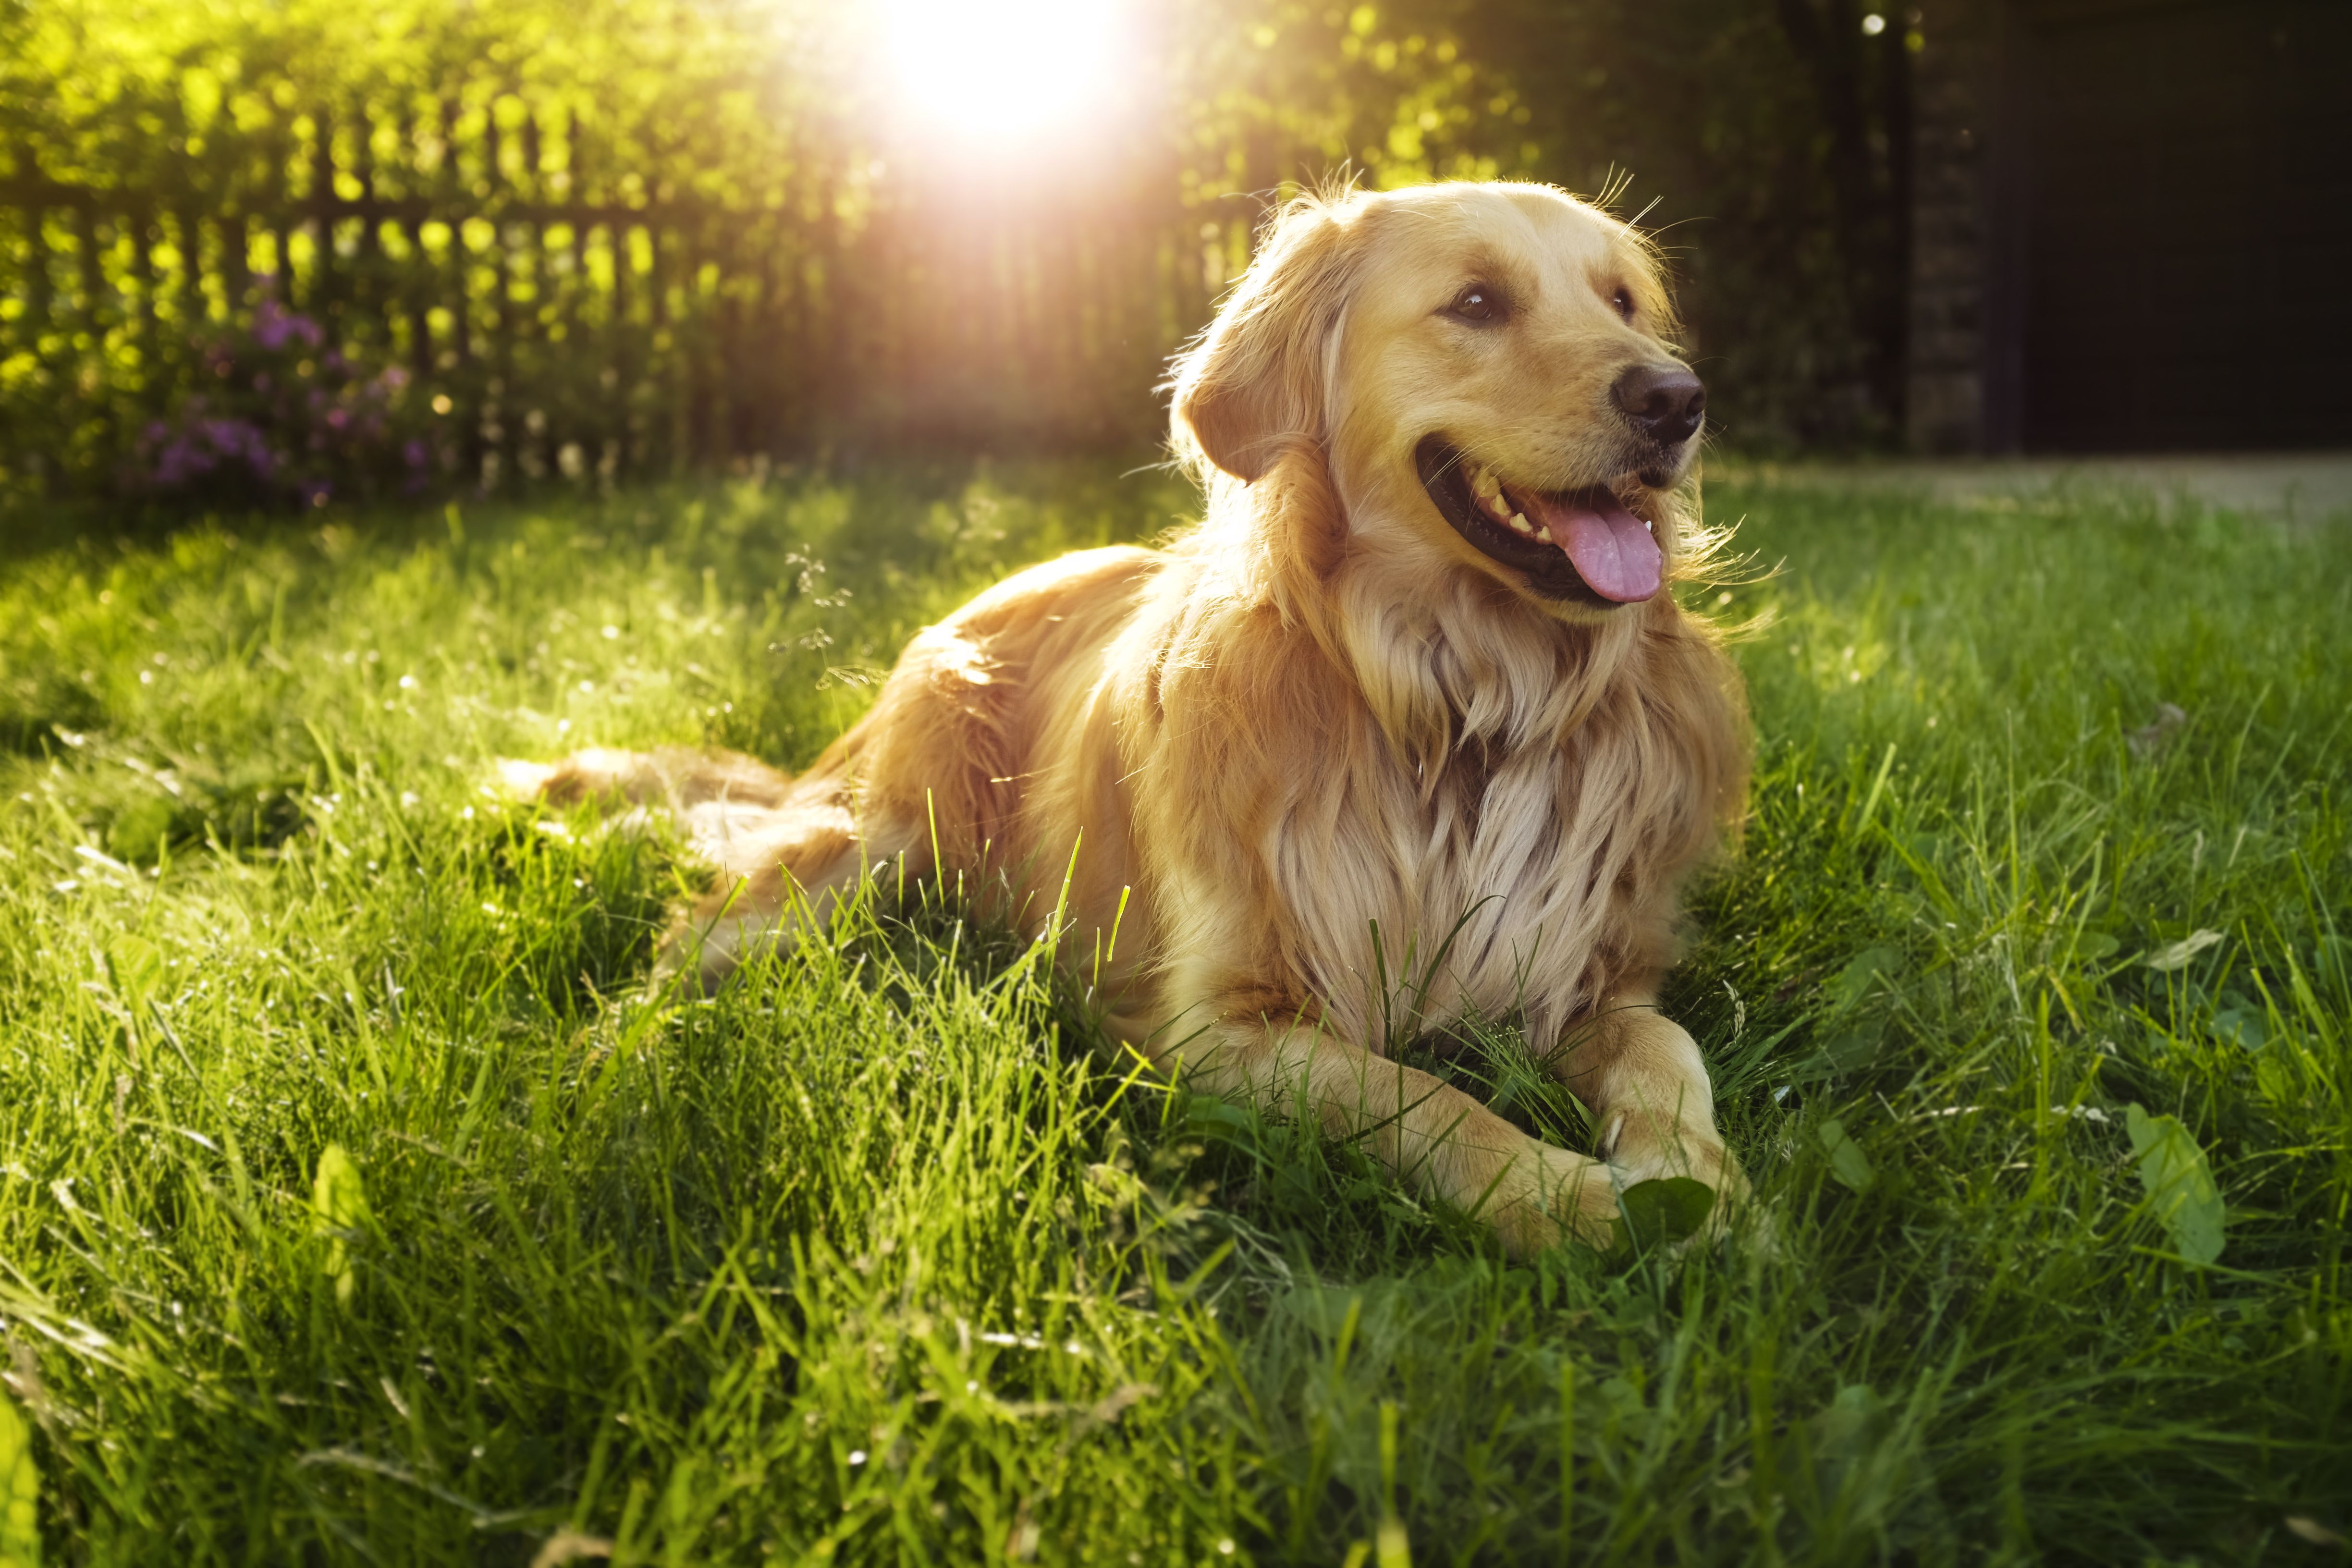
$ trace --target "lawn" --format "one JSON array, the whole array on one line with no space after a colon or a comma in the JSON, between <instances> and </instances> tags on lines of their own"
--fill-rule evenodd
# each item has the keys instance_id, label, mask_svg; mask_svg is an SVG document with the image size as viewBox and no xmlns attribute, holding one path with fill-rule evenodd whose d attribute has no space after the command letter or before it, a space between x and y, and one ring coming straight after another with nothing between
<instances>
[{"instance_id":1,"label":"lawn","mask_svg":"<svg viewBox=\"0 0 2352 1568\"><path fill-rule=\"evenodd\" d=\"M1192 502L1166 476L1066 465L818 481L805 477L185 531L162 542L15 548L0 570L0 1482L37 1486L37 1546L49 1562L1065 1562L2326 1563L2352 1527L2352 536L2095 492L1996 509L1719 479L1707 501L1752 561L1692 597L1741 632L1760 756L1745 847L1702 884L1670 1005L1699 1037L1769 1223L1721 1247L1503 1259L1477 1226L1425 1205L1361 1154L1129 1072L1098 1047L1081 984L934 887L868 890L829 935L707 1000L648 989L663 911L698 875L663 832L615 833L503 803L483 787L492 761L600 743L709 741L800 763L856 713L904 636L1022 560L1165 530ZM1397 1041L1567 1141L1583 1131L1502 1018L1446 1048Z\"/></svg>"}]
</instances>

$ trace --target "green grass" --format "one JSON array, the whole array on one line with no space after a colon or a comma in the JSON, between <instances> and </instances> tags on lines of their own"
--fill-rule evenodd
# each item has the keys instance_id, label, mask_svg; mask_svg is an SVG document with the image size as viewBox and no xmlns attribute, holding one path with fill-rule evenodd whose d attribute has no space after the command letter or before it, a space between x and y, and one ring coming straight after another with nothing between
<instances>
[{"instance_id":1,"label":"green grass","mask_svg":"<svg viewBox=\"0 0 2352 1568\"><path fill-rule=\"evenodd\" d=\"M2352 1530L2352 1310L2343 1232L2352 1189L2352 538L2095 494L2007 511L1718 484L1708 505L1777 575L1728 590L1760 736L1754 817L1741 857L1696 891L1693 952L1670 996L1711 1058L1729 1133L1770 1214L1770 1245L1506 1263L1475 1226L1423 1205L1359 1152L1121 1072L1042 952L970 921L932 889L855 903L832 935L704 1002L646 992L662 911L695 878L672 844L503 807L479 788L493 756L701 739L802 763L856 712L903 637L1016 562L1164 528L1190 501L1160 477L1045 468L833 485L791 480L20 552L0 568L0 1320L54 1562L528 1562L609 1544L616 1561L1343 1562L1391 1521L1416 1563L2310 1563L2342 1559L2310 1535ZM1487 1085L1527 1126L1580 1134L1502 1023L1433 1062ZM2159 1213L2165 1154L2209 1168L2228 1216L2219 1259L2198 1264L2197 1205ZM2171 702L2188 718L2152 746L2127 739Z\"/></svg>"}]
</instances>

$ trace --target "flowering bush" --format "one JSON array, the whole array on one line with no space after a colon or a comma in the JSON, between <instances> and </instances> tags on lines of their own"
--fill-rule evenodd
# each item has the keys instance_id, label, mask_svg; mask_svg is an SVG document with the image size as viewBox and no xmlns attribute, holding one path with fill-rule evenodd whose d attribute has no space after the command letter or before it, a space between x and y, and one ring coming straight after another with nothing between
<instances>
[{"instance_id":1,"label":"flowering bush","mask_svg":"<svg viewBox=\"0 0 2352 1568\"><path fill-rule=\"evenodd\" d=\"M204 384L183 398L170 416L149 424L140 444L140 486L152 493L225 505L322 504L339 495L420 492L444 457L426 437L426 426L407 405L408 373L397 365L365 366L329 344L320 321L289 308L277 298L272 277L256 279L262 294L248 325L199 344Z\"/></svg>"}]
</instances>

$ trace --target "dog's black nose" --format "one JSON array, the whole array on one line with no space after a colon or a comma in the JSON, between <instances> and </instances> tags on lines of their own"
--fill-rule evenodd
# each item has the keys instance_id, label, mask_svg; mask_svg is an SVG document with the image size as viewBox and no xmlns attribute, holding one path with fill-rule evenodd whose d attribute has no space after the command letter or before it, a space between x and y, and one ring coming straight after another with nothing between
<instances>
[{"instance_id":1,"label":"dog's black nose","mask_svg":"<svg viewBox=\"0 0 2352 1568\"><path fill-rule=\"evenodd\" d=\"M1621 374L1612 387L1614 401L1624 416L1638 430L1664 446L1674 446L1693 437L1702 420L1706 395L1702 382L1691 371L1676 366L1635 366Z\"/></svg>"}]
</instances>

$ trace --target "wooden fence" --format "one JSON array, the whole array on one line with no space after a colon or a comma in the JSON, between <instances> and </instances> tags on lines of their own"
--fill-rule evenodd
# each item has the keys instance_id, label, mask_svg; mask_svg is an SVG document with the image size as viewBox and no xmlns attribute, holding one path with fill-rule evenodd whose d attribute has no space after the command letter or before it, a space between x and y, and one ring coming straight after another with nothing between
<instances>
[{"instance_id":1,"label":"wooden fence","mask_svg":"<svg viewBox=\"0 0 2352 1568\"><path fill-rule=\"evenodd\" d=\"M1119 200L1088 188L980 195L918 170L810 170L758 202L667 187L599 152L592 127L534 114L464 116L450 105L398 117L315 110L194 154L163 148L140 176L112 183L54 175L20 159L0 188L0 468L51 491L134 487L155 422L205 396L224 339L255 331L271 310L300 315L353 367L395 367L404 428L425 434L438 484L496 487L520 476L630 477L750 457L919 441L971 447L1137 447L1156 432L1153 383L1245 254L1252 210L1185 208L1175 179L1126 179Z\"/></svg>"}]
</instances>

